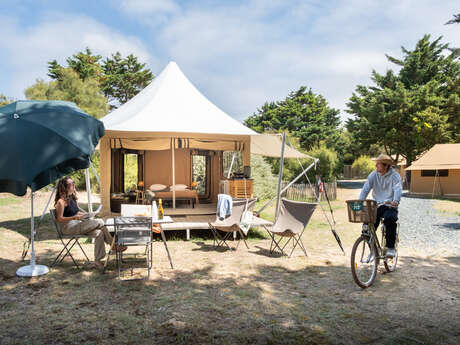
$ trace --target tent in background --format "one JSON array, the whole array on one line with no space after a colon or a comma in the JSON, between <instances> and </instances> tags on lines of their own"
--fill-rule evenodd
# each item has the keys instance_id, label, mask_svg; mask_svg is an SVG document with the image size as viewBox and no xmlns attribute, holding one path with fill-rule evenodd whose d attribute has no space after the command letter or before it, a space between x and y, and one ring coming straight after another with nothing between
<instances>
[{"instance_id":1,"label":"tent in background","mask_svg":"<svg viewBox=\"0 0 460 345\"><path fill-rule=\"evenodd\" d=\"M425 153L416 161L405 170L411 171L410 193L416 194L439 195L460 197L460 143L455 144L437 144Z\"/></svg>"},{"instance_id":2,"label":"tent in background","mask_svg":"<svg viewBox=\"0 0 460 345\"><path fill-rule=\"evenodd\" d=\"M168 185L184 184L190 187L192 180L191 172L192 154L206 153L210 171L209 192L209 200L216 200L222 175L222 151L238 151L242 153L242 166L250 166L250 153L256 153L279 158L282 144L279 135L263 135L256 133L228 115L212 103L197 90L174 62L170 62L167 66L147 87L125 104L103 118L106 134L100 141L101 175L101 200L104 212L109 212L110 208L111 193L123 192L121 176L124 153L135 152L139 155L138 176L146 186L157 183ZM287 147L285 157L306 158L303 154Z\"/></svg>"}]
</instances>

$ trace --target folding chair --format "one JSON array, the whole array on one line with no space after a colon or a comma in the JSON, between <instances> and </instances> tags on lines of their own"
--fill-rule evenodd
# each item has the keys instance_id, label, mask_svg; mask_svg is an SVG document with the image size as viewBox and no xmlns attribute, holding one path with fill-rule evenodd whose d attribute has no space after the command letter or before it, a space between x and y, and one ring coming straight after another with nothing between
<instances>
[{"instance_id":1,"label":"folding chair","mask_svg":"<svg viewBox=\"0 0 460 345\"><path fill-rule=\"evenodd\" d=\"M304 231L318 203L312 203L293 201L282 198L281 202L279 215L271 229L266 227L265 228L271 237L270 254L274 253L277 248L281 254L286 255L285 248L292 239L293 242L293 247L289 255L290 258L297 245L299 245L306 256L308 256L304 245L301 238ZM287 238L287 240L281 248L281 242L283 238ZM276 240L275 235L280 236L279 240Z\"/></svg>"},{"instance_id":2,"label":"folding chair","mask_svg":"<svg viewBox=\"0 0 460 345\"><path fill-rule=\"evenodd\" d=\"M121 218L115 219L115 235L117 246L145 246L144 254L146 258L147 272L145 279L149 279L153 256L152 239L152 228L151 205L141 205L121 204ZM133 279L122 279L121 274L123 261L123 252L116 252L118 273L118 278L121 280L137 280L137 278Z\"/></svg>"},{"instance_id":3,"label":"folding chair","mask_svg":"<svg viewBox=\"0 0 460 345\"><path fill-rule=\"evenodd\" d=\"M222 247L226 246L230 249L233 249L228 245L227 241L233 232L238 232L240 236L235 250L237 249L242 238L248 250L249 248L244 235L239 225L240 225L241 218L245 210L252 212L253 209L257 200L258 199L240 200L232 200L232 211L231 215L221 221L216 214L216 219L214 222L208 223L214 236L213 245L215 247ZM223 232L224 236L220 234L219 231Z\"/></svg>"},{"instance_id":4,"label":"folding chair","mask_svg":"<svg viewBox=\"0 0 460 345\"><path fill-rule=\"evenodd\" d=\"M79 235L73 234L67 235L62 233L60 226L56 219L56 213L55 209L51 209L50 212L51 218L54 224L59 238L64 248L60 252L53 262L50 267L52 267L57 263L61 263L66 256L70 256L74 264L78 268L80 268L71 253L72 248L77 244L83 253L88 263L90 261L87 255L84 250L80 244L79 239L82 238L87 238L92 236L84 235ZM69 240L66 243L65 240Z\"/></svg>"}]
</instances>

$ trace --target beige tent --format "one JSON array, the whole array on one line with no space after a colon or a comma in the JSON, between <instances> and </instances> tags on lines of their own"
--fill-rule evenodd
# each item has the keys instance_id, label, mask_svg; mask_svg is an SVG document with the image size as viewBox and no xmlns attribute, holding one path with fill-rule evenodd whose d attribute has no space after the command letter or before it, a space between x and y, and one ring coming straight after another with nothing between
<instances>
[{"instance_id":1,"label":"beige tent","mask_svg":"<svg viewBox=\"0 0 460 345\"><path fill-rule=\"evenodd\" d=\"M126 153L136 153L138 157L138 177L147 186L154 184L174 185L183 184L190 186L192 181L192 163L194 155L206 156L206 168L209 175L207 190L209 200L214 201L220 191L219 184L223 177L222 164L222 151L238 151L242 153L243 166L250 166L250 154L254 153L279 158L281 150L281 141L279 136L258 134L226 114L207 99L196 89L180 70L176 63L170 62L166 68L143 90L131 100L103 118L107 134L100 140L101 176L101 200L104 212L108 212L110 208L111 195L123 191L123 158ZM303 158L307 156L287 146L284 157Z\"/></svg>"},{"instance_id":2,"label":"beige tent","mask_svg":"<svg viewBox=\"0 0 460 345\"><path fill-rule=\"evenodd\" d=\"M438 144L434 146L410 166L405 169L411 171L411 177L410 192L416 194L425 194L451 196L460 196L460 143L458 144Z\"/></svg>"}]
</instances>

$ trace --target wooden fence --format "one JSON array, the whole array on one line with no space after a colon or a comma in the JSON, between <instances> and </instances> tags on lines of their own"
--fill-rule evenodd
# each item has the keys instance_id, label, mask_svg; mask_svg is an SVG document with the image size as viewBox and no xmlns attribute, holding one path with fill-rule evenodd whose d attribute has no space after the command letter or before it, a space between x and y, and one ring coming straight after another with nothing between
<instances>
[{"instance_id":1,"label":"wooden fence","mask_svg":"<svg viewBox=\"0 0 460 345\"><path fill-rule=\"evenodd\" d=\"M316 185L302 184L294 184L288 188L288 189L282 196L287 198L287 199L299 201L316 201L315 193ZM326 188L325 189L327 192L330 200L337 200L337 183L335 179L333 182L328 183L324 183ZM326 200L325 196L324 191L320 193L320 200ZM288 183L283 183L282 190L287 184Z\"/></svg>"}]
</instances>

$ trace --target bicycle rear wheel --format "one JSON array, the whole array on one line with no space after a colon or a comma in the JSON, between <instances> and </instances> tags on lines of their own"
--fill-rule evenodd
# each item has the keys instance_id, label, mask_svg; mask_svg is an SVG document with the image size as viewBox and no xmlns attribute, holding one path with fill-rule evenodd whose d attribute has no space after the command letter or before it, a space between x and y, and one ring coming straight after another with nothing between
<instances>
[{"instance_id":1,"label":"bicycle rear wheel","mask_svg":"<svg viewBox=\"0 0 460 345\"><path fill-rule=\"evenodd\" d=\"M398 223L397 228L395 242L395 256L391 258L392 257L386 257L384 260L384 266L387 272L392 272L396 270L396 267L398 259L398 254L399 234L399 225Z\"/></svg>"},{"instance_id":2,"label":"bicycle rear wheel","mask_svg":"<svg viewBox=\"0 0 460 345\"><path fill-rule=\"evenodd\" d=\"M376 276L379 258L375 246L371 244L369 238L365 236L361 236L361 237L357 239L353 246L351 254L351 269L354 280L358 286L359 285L363 289L371 286L374 281Z\"/></svg>"}]
</instances>

